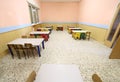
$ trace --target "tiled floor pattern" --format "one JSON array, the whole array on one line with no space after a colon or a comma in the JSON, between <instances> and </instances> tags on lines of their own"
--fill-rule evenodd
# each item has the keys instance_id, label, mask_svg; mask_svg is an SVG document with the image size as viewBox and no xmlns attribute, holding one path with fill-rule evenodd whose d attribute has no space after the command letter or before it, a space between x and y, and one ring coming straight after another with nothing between
<instances>
[{"instance_id":1,"label":"tiled floor pattern","mask_svg":"<svg viewBox=\"0 0 120 82\"><path fill-rule=\"evenodd\" d=\"M75 40L71 37L70 33L69 35L66 31L53 31L48 42L45 42L45 50L42 49L41 54L43 55L40 57L39 58L36 54L35 60L33 57L29 57L31 58L25 60L25 58L19 59L16 56L13 60L10 55L11 54L9 54L3 58L0 62L0 82L25 82L28 76L32 70L35 70L37 73L40 67L42 63L55 64L74 64L79 65L80 72L83 78L84 82L92 82L92 80L91 78L93 73L97 73L101 78L103 81L104 82L120 82L120 60L115 59L113 60L108 59L111 49L107 47L92 39L90 41L84 40Z\"/></svg>"}]
</instances>

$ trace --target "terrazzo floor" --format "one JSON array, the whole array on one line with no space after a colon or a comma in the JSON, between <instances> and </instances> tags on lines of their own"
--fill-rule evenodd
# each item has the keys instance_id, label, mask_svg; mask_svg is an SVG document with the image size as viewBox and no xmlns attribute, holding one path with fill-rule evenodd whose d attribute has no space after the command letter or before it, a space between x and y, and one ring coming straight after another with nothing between
<instances>
[{"instance_id":1,"label":"terrazzo floor","mask_svg":"<svg viewBox=\"0 0 120 82\"><path fill-rule=\"evenodd\" d=\"M35 72L37 73L41 65L46 63L49 64L74 64L79 65L80 73L84 81L85 82L93 82L91 77L92 77L93 74L96 73L100 76L103 82L120 82L120 60L114 59L109 59L109 55L111 51L111 49L107 47L92 39L89 40L91 41L85 40L74 40L71 35L66 32L68 31L53 31L50 35L49 41L45 42L45 50L41 49L41 57L39 57L38 58L37 53L35 58L31 57L30 58L25 60L25 58L19 59L16 56L13 60L10 55L11 54L9 54L2 58L2 59L0 62L0 82L25 82L28 76L31 72L33 70L37 71Z\"/></svg>"}]
</instances>

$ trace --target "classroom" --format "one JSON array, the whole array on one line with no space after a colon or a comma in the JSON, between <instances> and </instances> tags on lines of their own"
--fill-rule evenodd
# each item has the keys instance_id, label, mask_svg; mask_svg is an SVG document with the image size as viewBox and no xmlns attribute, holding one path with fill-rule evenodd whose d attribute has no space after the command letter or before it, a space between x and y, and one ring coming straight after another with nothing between
<instances>
[{"instance_id":1,"label":"classroom","mask_svg":"<svg viewBox=\"0 0 120 82\"><path fill-rule=\"evenodd\" d=\"M2 0L0 4L0 9L1 11L0 16L1 20L0 25L0 82L120 82L120 0Z\"/></svg>"}]
</instances>

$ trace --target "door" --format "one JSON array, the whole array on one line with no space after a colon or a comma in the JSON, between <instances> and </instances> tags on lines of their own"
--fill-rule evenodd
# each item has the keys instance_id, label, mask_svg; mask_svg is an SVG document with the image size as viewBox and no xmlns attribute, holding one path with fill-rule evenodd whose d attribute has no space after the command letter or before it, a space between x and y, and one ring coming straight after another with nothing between
<instances>
[{"instance_id":1,"label":"door","mask_svg":"<svg viewBox=\"0 0 120 82\"><path fill-rule=\"evenodd\" d=\"M107 36L105 40L105 45L107 45L107 46L112 48L114 45L116 41L116 39L117 39L120 32L120 3L118 6L115 14L111 24L110 27L110 29L108 31Z\"/></svg>"}]
</instances>

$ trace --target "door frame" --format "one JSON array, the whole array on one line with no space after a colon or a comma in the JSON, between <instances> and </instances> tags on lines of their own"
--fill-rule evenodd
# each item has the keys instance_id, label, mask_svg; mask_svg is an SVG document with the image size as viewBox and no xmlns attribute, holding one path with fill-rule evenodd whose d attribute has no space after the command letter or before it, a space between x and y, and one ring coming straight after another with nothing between
<instances>
[{"instance_id":1,"label":"door frame","mask_svg":"<svg viewBox=\"0 0 120 82\"><path fill-rule=\"evenodd\" d=\"M111 23L110 26L109 30L107 32L105 40L105 45L109 47L112 47L114 43L114 41L115 41L120 29L120 23L119 23L115 32L111 41L109 40L108 39L110 33L112 29L113 25L118 13L119 13L120 9L120 2L117 7L117 9Z\"/></svg>"}]
</instances>

